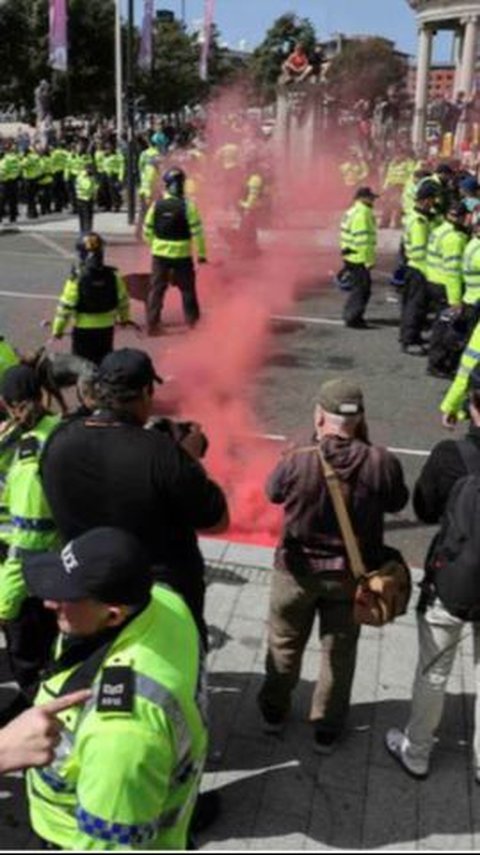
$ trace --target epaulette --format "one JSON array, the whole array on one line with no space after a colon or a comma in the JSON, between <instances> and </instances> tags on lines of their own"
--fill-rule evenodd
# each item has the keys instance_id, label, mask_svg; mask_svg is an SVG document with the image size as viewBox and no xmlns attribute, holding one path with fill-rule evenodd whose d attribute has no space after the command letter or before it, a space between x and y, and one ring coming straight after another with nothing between
<instances>
[{"instance_id":1,"label":"epaulette","mask_svg":"<svg viewBox=\"0 0 480 855\"><path fill-rule=\"evenodd\" d=\"M18 459L23 460L37 456L40 449L40 443L37 437L29 434L21 439L18 445Z\"/></svg>"}]
</instances>

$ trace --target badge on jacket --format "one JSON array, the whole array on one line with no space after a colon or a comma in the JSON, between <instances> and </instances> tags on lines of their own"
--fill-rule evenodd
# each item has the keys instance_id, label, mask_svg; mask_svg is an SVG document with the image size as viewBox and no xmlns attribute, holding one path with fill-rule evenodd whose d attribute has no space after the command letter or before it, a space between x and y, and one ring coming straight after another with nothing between
<instances>
[{"instance_id":1,"label":"badge on jacket","mask_svg":"<svg viewBox=\"0 0 480 855\"><path fill-rule=\"evenodd\" d=\"M131 713L133 711L134 697L134 672L130 667L124 666L111 666L103 669L99 693L97 701L97 712Z\"/></svg>"}]
</instances>

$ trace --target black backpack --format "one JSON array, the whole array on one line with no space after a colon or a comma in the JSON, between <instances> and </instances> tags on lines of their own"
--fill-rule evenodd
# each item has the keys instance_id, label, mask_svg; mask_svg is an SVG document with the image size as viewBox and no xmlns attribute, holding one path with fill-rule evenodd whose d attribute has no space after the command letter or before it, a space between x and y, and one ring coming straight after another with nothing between
<instances>
[{"instance_id":1,"label":"black backpack","mask_svg":"<svg viewBox=\"0 0 480 855\"><path fill-rule=\"evenodd\" d=\"M442 603L451 614L465 621L480 621L480 450L467 438L457 446L469 474L457 480L451 490L441 522L440 529L432 544L427 563L427 576L432 583Z\"/></svg>"}]
</instances>

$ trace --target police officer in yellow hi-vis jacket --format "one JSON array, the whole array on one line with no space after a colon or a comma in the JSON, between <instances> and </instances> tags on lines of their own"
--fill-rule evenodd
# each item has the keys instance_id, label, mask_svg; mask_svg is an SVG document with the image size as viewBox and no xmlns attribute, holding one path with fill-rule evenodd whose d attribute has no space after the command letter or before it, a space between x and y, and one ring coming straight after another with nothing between
<instances>
[{"instance_id":1,"label":"police officer in yellow hi-vis jacket","mask_svg":"<svg viewBox=\"0 0 480 855\"><path fill-rule=\"evenodd\" d=\"M195 241L199 263L206 263L206 248L203 227L199 212L193 201L185 197L185 185L186 175L182 169L174 167L165 173L163 178L166 188L163 198L153 203L146 214L143 231L144 238L151 248L152 256L152 275L150 289L147 301L147 332L152 335L158 332L165 293L170 283L180 288L186 324L193 327L201 317L196 290L196 276L193 255L192 241Z\"/></svg>"},{"instance_id":2,"label":"police officer in yellow hi-vis jacket","mask_svg":"<svg viewBox=\"0 0 480 855\"><path fill-rule=\"evenodd\" d=\"M376 260L377 227L373 207L377 195L368 187L360 187L355 194L353 203L342 218L341 227L341 253L351 278L352 288L343 310L343 318L347 327L360 329L368 327L363 316L371 294L371 276L370 271Z\"/></svg>"},{"instance_id":3,"label":"police officer in yellow hi-vis jacket","mask_svg":"<svg viewBox=\"0 0 480 855\"><path fill-rule=\"evenodd\" d=\"M61 338L70 322L73 324L72 337L72 352L76 355L99 364L106 355L113 350L115 322L125 325L130 321L128 292L125 282L116 269L104 264L104 243L99 234L91 232L80 239L77 245L80 255L81 264L78 271L74 269L65 284L56 313L52 328L52 338Z\"/></svg>"},{"instance_id":4,"label":"police officer in yellow hi-vis jacket","mask_svg":"<svg viewBox=\"0 0 480 855\"><path fill-rule=\"evenodd\" d=\"M67 544L61 553L48 553L26 562L25 573L30 590L55 613L60 632L54 661L41 686L35 704L67 694L74 688L92 687L93 695L84 705L58 715L65 726L53 761L43 769L28 771L28 790L31 824L43 846L77 851L98 850L186 850L189 828L206 756L205 686L198 632L190 612L182 598L170 588L152 584L151 570L140 541L124 530L109 527L93 529Z\"/></svg>"}]
</instances>

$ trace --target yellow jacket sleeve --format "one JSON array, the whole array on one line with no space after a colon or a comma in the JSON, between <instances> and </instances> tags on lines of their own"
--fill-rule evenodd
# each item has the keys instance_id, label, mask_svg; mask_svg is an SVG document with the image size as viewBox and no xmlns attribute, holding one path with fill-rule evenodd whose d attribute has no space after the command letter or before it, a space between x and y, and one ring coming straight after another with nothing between
<instances>
[{"instance_id":1,"label":"yellow jacket sleeve","mask_svg":"<svg viewBox=\"0 0 480 855\"><path fill-rule=\"evenodd\" d=\"M192 236L194 240L199 258L206 258L206 244L204 231L202 221L198 210L195 204L191 200L187 200L187 216Z\"/></svg>"},{"instance_id":2,"label":"yellow jacket sleeve","mask_svg":"<svg viewBox=\"0 0 480 855\"><path fill-rule=\"evenodd\" d=\"M65 330L69 322L74 319L79 296L78 289L78 280L72 277L66 281L56 312L52 328L52 334L56 336L61 336Z\"/></svg>"},{"instance_id":3,"label":"yellow jacket sleeve","mask_svg":"<svg viewBox=\"0 0 480 855\"><path fill-rule=\"evenodd\" d=\"M127 287L125 281L121 275L117 273L116 278L118 302L118 309L117 311L118 317L121 323L127 323L130 319L130 302Z\"/></svg>"}]
</instances>

